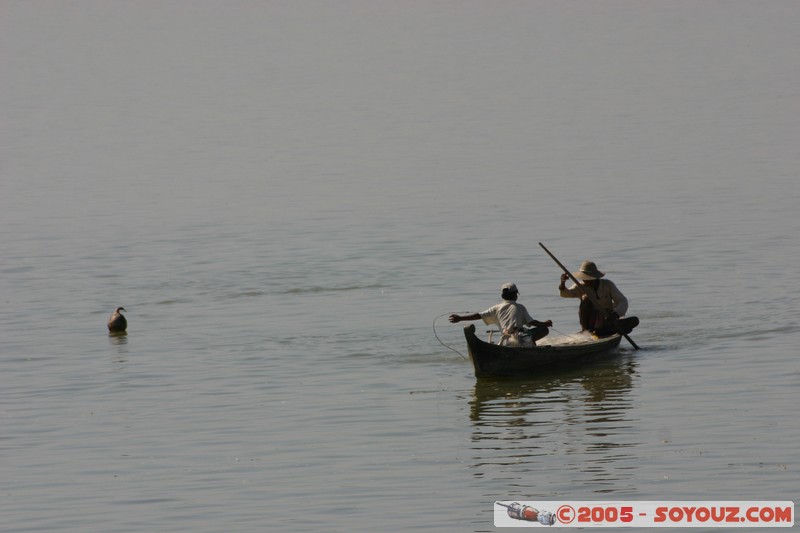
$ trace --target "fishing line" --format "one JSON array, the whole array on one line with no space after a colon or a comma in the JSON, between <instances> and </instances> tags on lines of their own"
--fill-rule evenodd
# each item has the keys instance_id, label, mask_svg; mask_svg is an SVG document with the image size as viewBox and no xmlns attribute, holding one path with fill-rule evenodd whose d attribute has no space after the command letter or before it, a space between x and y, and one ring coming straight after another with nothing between
<instances>
[{"instance_id":1,"label":"fishing line","mask_svg":"<svg viewBox=\"0 0 800 533\"><path fill-rule=\"evenodd\" d=\"M450 350L458 354L463 358L468 360L468 357L461 353L461 352L445 343L441 340L436 332L435 326L436 320L444 316L454 314L450 312L441 314L433 319L433 331L434 335L439 343ZM459 312L462 314L469 314L469 312Z\"/></svg>"},{"instance_id":2,"label":"fishing line","mask_svg":"<svg viewBox=\"0 0 800 533\"><path fill-rule=\"evenodd\" d=\"M553 327L549 328L556 332L565 337L567 337L574 340L580 340L580 337L570 334L568 334L564 333L557 329Z\"/></svg>"}]
</instances>

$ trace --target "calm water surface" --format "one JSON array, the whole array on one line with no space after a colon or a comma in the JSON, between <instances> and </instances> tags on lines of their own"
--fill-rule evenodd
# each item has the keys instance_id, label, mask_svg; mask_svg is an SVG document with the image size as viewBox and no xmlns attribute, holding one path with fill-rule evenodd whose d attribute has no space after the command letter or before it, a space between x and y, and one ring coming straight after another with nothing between
<instances>
[{"instance_id":1,"label":"calm water surface","mask_svg":"<svg viewBox=\"0 0 800 533\"><path fill-rule=\"evenodd\" d=\"M795 2L505 2L228 2L111 3L82 0L74 3L5 1L0 21L1 123L0 268L0 514L4 531L492 531L494 500L798 500L800 367L797 295L800 110L800 7ZM578 329L575 304L557 296L559 268L538 248L541 240L571 268L591 258L624 290L642 323L632 334L642 351L623 344L613 356L590 368L520 380L476 380L460 329L440 315L453 311L481 311L496 302L502 282L515 280L531 313L566 334ZM129 334L114 338L105 331L106 317L120 304L128 309Z\"/></svg>"}]
</instances>

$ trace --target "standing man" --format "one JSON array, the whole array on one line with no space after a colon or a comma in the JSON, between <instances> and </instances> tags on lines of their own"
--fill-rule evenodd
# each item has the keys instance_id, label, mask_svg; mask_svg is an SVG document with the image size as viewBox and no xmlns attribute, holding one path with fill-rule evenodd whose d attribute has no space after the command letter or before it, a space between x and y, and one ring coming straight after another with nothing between
<instances>
[{"instance_id":1,"label":"standing man","mask_svg":"<svg viewBox=\"0 0 800 533\"><path fill-rule=\"evenodd\" d=\"M579 313L579 318L582 330L588 330L598 337L607 336L616 333L628 334L640 323L637 317L623 318L628 308L628 302L626 298L612 281L603 278L606 273L600 272L593 261L584 261L581 265L579 270L572 275L582 283L568 288L564 284L569 278L566 273L562 274L559 286L560 296L566 298L580 298ZM588 293L592 294L600 305L599 309L594 305Z\"/></svg>"},{"instance_id":2,"label":"standing man","mask_svg":"<svg viewBox=\"0 0 800 533\"><path fill-rule=\"evenodd\" d=\"M514 283L509 282L502 285L501 292L502 302L482 312L462 316L455 314L449 315L449 321L454 324L464 320L483 320L487 325L494 324L498 325L502 331L503 337L500 343L504 345L504 341L519 342L528 339L534 344L549 333L549 329L553 324L551 320L542 323L532 318L525 307L516 301L519 295L518 289Z\"/></svg>"}]
</instances>

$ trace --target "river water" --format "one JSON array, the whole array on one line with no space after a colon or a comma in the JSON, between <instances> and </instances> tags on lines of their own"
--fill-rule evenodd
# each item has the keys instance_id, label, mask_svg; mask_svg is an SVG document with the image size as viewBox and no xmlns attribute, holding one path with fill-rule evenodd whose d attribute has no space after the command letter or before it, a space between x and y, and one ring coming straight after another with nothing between
<instances>
[{"instance_id":1,"label":"river water","mask_svg":"<svg viewBox=\"0 0 800 533\"><path fill-rule=\"evenodd\" d=\"M1 124L0 267L0 513L3 531L492 531L494 500L798 500L800 367L797 295L800 170L800 4L789 1L415 2L5 1L0 19ZM641 351L623 343L615 355L590 368L517 380L477 380L467 359L461 325L450 325L444 313L482 311L498 301L500 284L514 280L529 311L564 335L578 330L576 302L557 297L559 269L537 245L541 240L571 269L590 258L625 292L642 324L631 334ZM127 308L128 335L109 337L104 322L117 305Z\"/></svg>"}]
</instances>

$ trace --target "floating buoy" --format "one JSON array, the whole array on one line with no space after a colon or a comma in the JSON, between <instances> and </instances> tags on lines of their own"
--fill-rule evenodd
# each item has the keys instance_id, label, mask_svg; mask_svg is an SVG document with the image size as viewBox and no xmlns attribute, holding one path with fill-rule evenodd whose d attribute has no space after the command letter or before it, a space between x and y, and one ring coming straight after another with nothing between
<instances>
[{"instance_id":1,"label":"floating buoy","mask_svg":"<svg viewBox=\"0 0 800 533\"><path fill-rule=\"evenodd\" d=\"M543 525L547 525L552 526L555 522L555 516L553 513L546 511L540 511L532 507L515 502L511 503L510 505L499 502L494 503L506 508L509 517L513 519L532 522L538 522Z\"/></svg>"}]
</instances>

